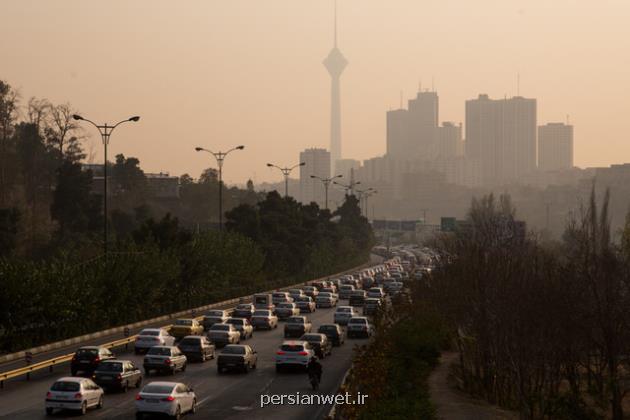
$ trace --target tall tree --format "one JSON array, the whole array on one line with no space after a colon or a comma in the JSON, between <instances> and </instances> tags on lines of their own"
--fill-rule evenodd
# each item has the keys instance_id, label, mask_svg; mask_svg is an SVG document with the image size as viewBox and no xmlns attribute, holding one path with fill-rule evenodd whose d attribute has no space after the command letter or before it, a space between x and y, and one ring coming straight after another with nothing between
<instances>
[{"instance_id":1,"label":"tall tree","mask_svg":"<svg viewBox=\"0 0 630 420\"><path fill-rule=\"evenodd\" d=\"M8 84L0 80L0 208L3 208L10 199L10 193L14 185L17 172L17 161L15 158L15 146L13 134L17 114L18 100L18 93Z\"/></svg>"}]
</instances>

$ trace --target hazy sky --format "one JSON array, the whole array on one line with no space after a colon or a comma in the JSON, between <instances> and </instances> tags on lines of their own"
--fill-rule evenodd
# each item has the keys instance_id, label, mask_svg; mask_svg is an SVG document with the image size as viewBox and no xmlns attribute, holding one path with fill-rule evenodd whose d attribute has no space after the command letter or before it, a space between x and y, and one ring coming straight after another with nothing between
<instances>
[{"instance_id":1,"label":"hazy sky","mask_svg":"<svg viewBox=\"0 0 630 420\"><path fill-rule=\"evenodd\" d=\"M0 0L0 78L19 89L25 102L30 96L44 97L56 103L69 101L88 118L110 123L138 113L142 118L139 123L122 127L112 137L110 152L139 157L144 171L168 171L176 175L188 172L196 178L203 168L210 166L209 156L193 152L196 144L221 151L241 143L247 148L227 158L224 177L230 182L280 180L281 176L264 166L269 161L281 165L297 163L299 150L314 146L328 148L330 79L321 63L332 46L333 0L200 0L196 1L120 0ZM419 81L430 88L432 76L441 101L441 120L464 121L464 101L485 92L494 97L516 94L516 73L521 73L521 95L538 99L539 123L570 120L575 126L575 158L577 166L593 166L630 161L630 144L626 129L630 106L630 0L339 0L339 45L350 63L342 78L342 132L344 157L364 159L385 153L385 111L398 106L401 89L407 99L416 93ZM95 159L101 159L100 138L93 134Z\"/></svg>"}]
</instances>

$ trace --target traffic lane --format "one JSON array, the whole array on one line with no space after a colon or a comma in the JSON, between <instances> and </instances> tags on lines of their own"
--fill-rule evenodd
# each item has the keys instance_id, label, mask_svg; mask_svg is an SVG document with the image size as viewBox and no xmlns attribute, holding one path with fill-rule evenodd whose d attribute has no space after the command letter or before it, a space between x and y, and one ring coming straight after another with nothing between
<instances>
[{"instance_id":1,"label":"traffic lane","mask_svg":"<svg viewBox=\"0 0 630 420\"><path fill-rule=\"evenodd\" d=\"M247 375L232 374L218 375L216 371L216 364L213 360L202 364L189 364L186 372L171 376L153 375L145 379L145 383L154 380L170 380L189 383L195 389L202 409L207 405L216 406L218 401L219 409L236 410L240 407L252 405L252 400L258 398L258 390L263 389L275 376L275 352L283 339L283 322L277 329L270 331L256 331L253 338L243 342L252 345L259 355L258 369ZM58 378L70 375L67 371L24 383L0 392L0 418L12 418L21 419L44 418L43 399L51 383ZM88 415L99 418L131 418L134 414L134 392L124 393L108 393L105 398L104 409L91 411ZM312 320L315 330L321 323L332 322L334 309L319 309L308 317ZM239 402L239 404L228 404L224 407L221 402L232 401L235 396L228 393L232 388L237 388L240 399L242 389L248 389L254 393L247 394L246 402ZM132 351L118 352L117 357L133 361L136 365L141 366L143 357L134 355ZM58 414L56 418L75 417L72 415Z\"/></svg>"}]
</instances>

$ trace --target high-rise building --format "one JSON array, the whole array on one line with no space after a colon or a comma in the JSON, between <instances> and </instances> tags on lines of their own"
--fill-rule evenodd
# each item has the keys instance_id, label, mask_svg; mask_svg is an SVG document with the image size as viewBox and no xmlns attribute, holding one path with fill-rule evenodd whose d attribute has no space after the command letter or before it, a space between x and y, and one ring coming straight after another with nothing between
<instances>
[{"instance_id":1,"label":"high-rise building","mask_svg":"<svg viewBox=\"0 0 630 420\"><path fill-rule=\"evenodd\" d=\"M351 171L355 171L361 167L361 163L359 160L349 159L341 159L336 162L335 166L335 172L331 174L334 176L339 175L343 175L344 183L348 183L351 175Z\"/></svg>"},{"instance_id":2,"label":"high-rise building","mask_svg":"<svg viewBox=\"0 0 630 420\"><path fill-rule=\"evenodd\" d=\"M438 158L443 159L450 159L462 155L462 128L461 124L457 125L452 122L444 122L437 130L436 153Z\"/></svg>"},{"instance_id":3,"label":"high-rise building","mask_svg":"<svg viewBox=\"0 0 630 420\"><path fill-rule=\"evenodd\" d=\"M482 178L484 185L493 185L517 182L525 175L534 171L536 167L536 100L519 97L514 97L509 99L493 100L486 95L481 95L476 99L466 101L466 158L479 160L482 167Z\"/></svg>"},{"instance_id":4,"label":"high-rise building","mask_svg":"<svg viewBox=\"0 0 630 420\"><path fill-rule=\"evenodd\" d=\"M329 178L331 175L331 153L325 149L315 148L311 148L305 150L300 153L299 162L305 162L305 165L300 167L300 202L307 204L314 201L322 207L324 206L325 197L324 188L320 180L311 178L311 174L323 178Z\"/></svg>"},{"instance_id":5,"label":"high-rise building","mask_svg":"<svg viewBox=\"0 0 630 420\"><path fill-rule=\"evenodd\" d=\"M387 156L396 159L405 159L410 157L411 149L409 132L408 111L404 109L398 109L387 112L386 144L387 150Z\"/></svg>"},{"instance_id":6,"label":"high-rise building","mask_svg":"<svg viewBox=\"0 0 630 420\"><path fill-rule=\"evenodd\" d=\"M436 92L432 91L426 91L422 92L418 92L416 98L408 101L408 134L410 138L409 142L413 150L408 150L406 155L428 160L435 158L437 137L436 131L439 123L439 98Z\"/></svg>"},{"instance_id":7,"label":"high-rise building","mask_svg":"<svg viewBox=\"0 0 630 420\"><path fill-rule=\"evenodd\" d=\"M550 123L538 127L538 169L545 171L550 171L568 169L573 168L573 126L562 123Z\"/></svg>"},{"instance_id":8,"label":"high-rise building","mask_svg":"<svg viewBox=\"0 0 630 420\"><path fill-rule=\"evenodd\" d=\"M331 77L331 107L330 130L330 151L333 164L342 157L341 146L341 120L340 87L340 77L346 67L348 62L337 46L337 10L335 1L334 37L334 45L331 51L323 62Z\"/></svg>"}]
</instances>

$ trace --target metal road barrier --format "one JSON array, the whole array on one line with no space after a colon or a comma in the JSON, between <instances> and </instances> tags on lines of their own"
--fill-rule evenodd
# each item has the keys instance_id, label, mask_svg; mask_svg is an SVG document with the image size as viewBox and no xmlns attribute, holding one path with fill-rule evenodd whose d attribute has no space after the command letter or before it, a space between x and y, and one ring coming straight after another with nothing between
<instances>
[{"instance_id":1,"label":"metal road barrier","mask_svg":"<svg viewBox=\"0 0 630 420\"><path fill-rule=\"evenodd\" d=\"M71 353L43 361L31 364L27 362L27 366L5 372L0 372L0 389L4 388L4 381L25 375L27 380L30 380L30 373L48 368L52 373L54 366L70 361L75 353ZM235 298L197 308L192 309L161 317L159 319L170 319L182 316L187 314L200 312L217 307L226 306L225 310L233 310L235 306L229 306L250 301L253 293L246 296ZM335 277L373 265L369 262L360 266L321 278L263 292L261 293L271 293L275 290L286 290L311 283L314 281ZM135 341L137 334L129 336L129 326L117 328L124 332L125 338L99 345L108 348L127 346ZM29 351L17 353L23 354L26 360L34 355ZM129 325L139 326L156 320L156 319ZM172 323L160 328L171 329ZM199 316L194 319L201 321L204 316Z\"/></svg>"}]
</instances>

